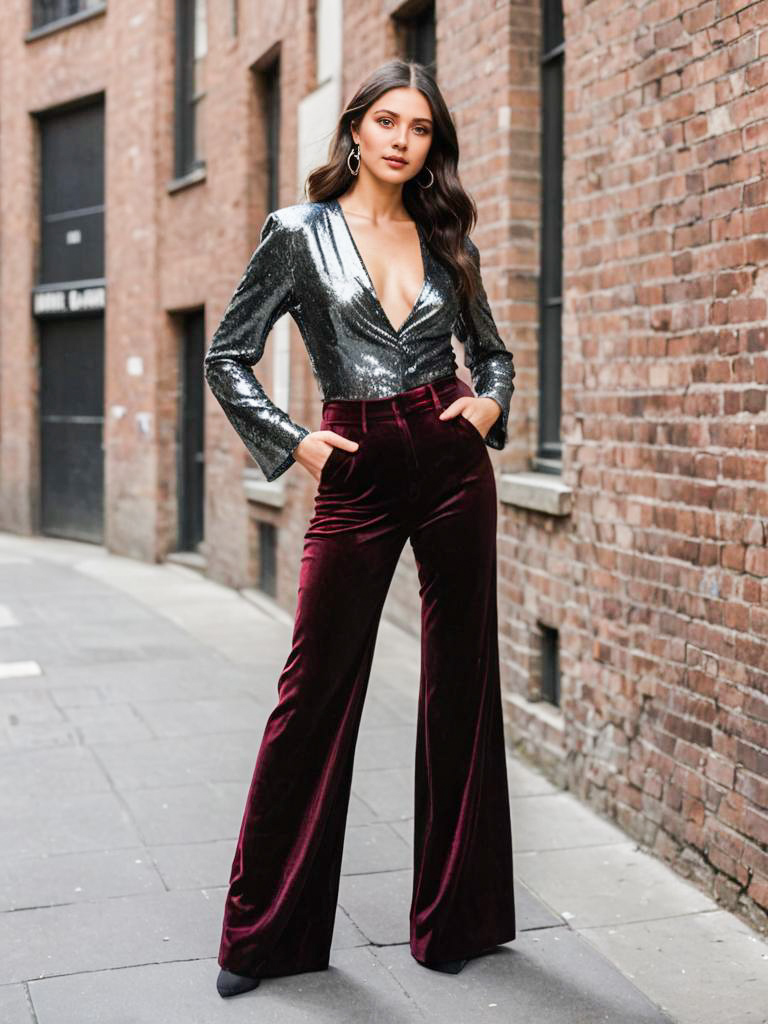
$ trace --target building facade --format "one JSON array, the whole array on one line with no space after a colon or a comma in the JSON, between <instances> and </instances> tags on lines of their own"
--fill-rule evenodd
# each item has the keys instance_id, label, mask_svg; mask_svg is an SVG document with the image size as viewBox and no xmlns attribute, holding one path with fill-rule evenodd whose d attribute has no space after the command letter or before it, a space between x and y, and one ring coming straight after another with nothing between
<instances>
[{"instance_id":1,"label":"building facade","mask_svg":"<svg viewBox=\"0 0 768 1024\"><path fill-rule=\"evenodd\" d=\"M300 466L267 483L203 385L201 358L271 209L301 201L306 173L324 160L341 105L371 68L396 54L432 66L458 125L462 180L477 202L484 283L517 368L506 449L492 453L499 493L499 614L507 742L755 926L768 926L768 327L768 1L591 0L389 2L314 0L258 5L236 0L21 0L0 10L0 347L0 528L98 542L117 553L151 561L182 557L225 584L258 588L292 611L302 541L317 484ZM322 401L293 321L283 317L255 371L271 396L300 422L318 430ZM385 615L410 630L418 619L418 581L407 546L387 600Z\"/></svg>"}]
</instances>

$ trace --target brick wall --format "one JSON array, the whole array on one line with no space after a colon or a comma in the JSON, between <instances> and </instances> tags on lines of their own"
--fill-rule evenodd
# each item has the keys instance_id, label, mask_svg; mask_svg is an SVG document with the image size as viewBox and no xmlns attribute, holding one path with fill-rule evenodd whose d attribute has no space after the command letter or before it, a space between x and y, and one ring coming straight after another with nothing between
<instances>
[{"instance_id":1,"label":"brick wall","mask_svg":"<svg viewBox=\"0 0 768 1024\"><path fill-rule=\"evenodd\" d=\"M508 507L502 520L503 629L509 736L569 786L729 906L762 927L768 925L768 557L765 544L768 521L768 333L766 329L768 193L768 3L579 2L566 4L566 117L563 425L565 481L573 487L574 513L562 521ZM537 620L561 629L563 720L535 712ZM514 396L534 415L532 394Z\"/></svg>"},{"instance_id":2,"label":"brick wall","mask_svg":"<svg viewBox=\"0 0 768 1024\"><path fill-rule=\"evenodd\" d=\"M241 6L238 37L230 36L227 3L209 4L210 115L207 124L207 216L205 232L200 231L206 249L196 255L201 270L207 273L206 337L209 341L255 246L267 211L264 205L267 177L263 113L251 69L258 69L279 51L281 67L281 148L279 158L279 206L297 203L296 175L297 106L302 96L314 85L314 57L309 36L309 10L300 2L286 4ZM254 463L206 386L207 419L206 424L207 523L205 544L209 576L234 586L254 585L259 575L259 522L267 522L278 526L277 579L278 599L288 608L295 604L300 545L311 507L311 477L300 467L295 467L281 479L287 496L283 508L245 502L242 473ZM290 413L297 422L319 429L319 396L308 366L301 337L292 323ZM269 344L254 371L269 393L273 376L273 346Z\"/></svg>"},{"instance_id":3,"label":"brick wall","mask_svg":"<svg viewBox=\"0 0 768 1024\"><path fill-rule=\"evenodd\" d=\"M765 926L768 907L768 555L766 551L768 439L768 259L768 2L566 2L566 113L563 415L564 479L573 489L573 513L558 518L502 504L499 522L500 633L508 741L754 924ZM166 193L172 170L172 2L166 0L144 21L120 19L120 11L27 46L18 10L2 13L3 359L2 447L4 526L29 531L35 503L34 333L28 303L35 243L34 135L28 114L101 89L107 94L108 401L126 405L129 417L106 424L108 539L112 550L154 560L173 544L176 331L171 313L205 305L209 338L259 236L264 169L253 143L261 128L249 69L279 44L283 61L282 204L296 202L296 105L315 84L309 4L242 8L239 37L230 37L227 2L209 4L207 179L178 193ZM489 453L499 474L525 469L535 449L538 408L537 352L539 11L527 1L438 0L438 67L461 136L461 178L478 203L480 218L474 236L482 252L485 287L518 367L507 449ZM224 583L253 583L258 519L279 523L279 602L293 609L302 534L311 509L315 483L299 466L287 473L284 510L246 504L240 475L251 460L209 395L206 454L208 571ZM344 97L371 68L395 53L394 3L369 1L345 6ZM563 713L537 701L541 623L560 629ZM321 400L294 327L291 414L318 429ZM407 546L384 613L408 628L418 628L418 583ZM154 430L143 440L130 425L141 409L153 413ZM125 378L125 358L143 355L145 378ZM256 372L270 380L270 350ZM158 36L158 59L146 40Z\"/></svg>"}]
</instances>

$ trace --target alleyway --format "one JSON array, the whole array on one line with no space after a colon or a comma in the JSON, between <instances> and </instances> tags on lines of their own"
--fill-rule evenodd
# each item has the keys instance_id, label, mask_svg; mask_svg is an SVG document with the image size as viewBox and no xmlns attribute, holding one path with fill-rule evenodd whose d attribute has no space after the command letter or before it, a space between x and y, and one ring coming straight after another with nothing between
<instances>
[{"instance_id":1,"label":"alleyway","mask_svg":"<svg viewBox=\"0 0 768 1024\"><path fill-rule=\"evenodd\" d=\"M0 891L0 1023L5 1024L178 1024L336 1022L399 1024L405 1022L564 1024L648 1024L670 1020L687 1024L760 1024L768 1019L768 944L612 826L512 757L508 763L517 880L518 938L452 976L423 969L409 955L407 918L411 886L412 768L419 642L383 623L358 746L330 971L262 981L255 991L225 1002L215 993L216 955L225 889L242 809L265 719L276 700L276 681L289 648L291 621L254 596L237 594L177 565L153 566L113 556L92 545L2 534L0 538Z\"/></svg>"}]
</instances>

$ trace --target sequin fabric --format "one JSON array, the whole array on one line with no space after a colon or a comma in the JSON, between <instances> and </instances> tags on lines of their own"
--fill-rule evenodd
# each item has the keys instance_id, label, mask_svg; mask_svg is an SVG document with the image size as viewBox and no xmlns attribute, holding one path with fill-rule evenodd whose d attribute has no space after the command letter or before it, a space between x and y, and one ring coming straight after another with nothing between
<instances>
[{"instance_id":1,"label":"sequin fabric","mask_svg":"<svg viewBox=\"0 0 768 1024\"><path fill-rule=\"evenodd\" d=\"M268 481L276 479L295 461L293 452L311 429L296 422L272 400L251 368L261 359L269 333L279 317L289 313L299 328L316 382L324 400L383 398L455 373L457 366L450 336L455 335L464 345L464 365L469 369L475 394L495 398L502 411L484 438L489 446L500 450L506 444L508 415L515 373L513 356L499 335L483 285L470 307L470 325L464 320L448 269L430 251L422 227L418 227L425 283L407 317L396 330L381 306L340 204L336 199L285 206L267 215L256 247L214 334L204 360L206 382ZM464 243L480 272L480 256L476 245L467 237Z\"/></svg>"}]
</instances>

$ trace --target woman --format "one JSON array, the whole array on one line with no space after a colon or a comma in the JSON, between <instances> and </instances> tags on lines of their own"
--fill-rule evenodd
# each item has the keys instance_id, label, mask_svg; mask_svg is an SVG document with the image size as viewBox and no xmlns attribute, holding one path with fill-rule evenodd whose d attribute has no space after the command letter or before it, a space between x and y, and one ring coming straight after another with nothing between
<instances>
[{"instance_id":1,"label":"woman","mask_svg":"<svg viewBox=\"0 0 768 1024\"><path fill-rule=\"evenodd\" d=\"M314 511L305 535L292 648L278 682L279 701L267 721L246 804L230 877L219 955L218 991L225 997L256 987L260 978L328 968L355 747L382 606L404 543L410 541L418 567L422 602L422 652L415 773L411 954L424 966L456 974L469 959L515 937L511 834L499 676L496 595L496 489L488 447L503 448L514 374L513 357L500 338L481 281L478 249L466 236L477 212L457 178L458 144L451 117L433 78L418 64L396 60L383 65L362 85L340 118L329 162L308 178L311 201L279 209L266 218L261 238L205 355L205 379L269 481L298 461L318 482ZM301 331L323 398L322 430L310 431L273 404L252 372L275 320L290 311ZM451 334L461 341L476 393L457 378Z\"/></svg>"}]
</instances>

